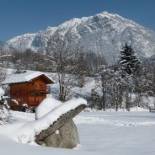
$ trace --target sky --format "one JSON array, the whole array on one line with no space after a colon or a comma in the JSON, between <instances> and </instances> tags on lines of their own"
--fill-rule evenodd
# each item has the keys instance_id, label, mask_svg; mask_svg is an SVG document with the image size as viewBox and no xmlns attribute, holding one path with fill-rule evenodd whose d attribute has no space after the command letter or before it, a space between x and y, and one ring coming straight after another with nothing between
<instances>
[{"instance_id":1,"label":"sky","mask_svg":"<svg viewBox=\"0 0 155 155\"><path fill-rule=\"evenodd\" d=\"M116 13L122 16L133 20L144 26L145 26L155 31L155 0L0 0L0 40L5 41L15 36L23 34L28 32L31 33L41 30L45 29L49 26L55 26L63 22L72 18L79 17L89 16L94 15L101 12L106 11L110 13Z\"/></svg>"}]
</instances>

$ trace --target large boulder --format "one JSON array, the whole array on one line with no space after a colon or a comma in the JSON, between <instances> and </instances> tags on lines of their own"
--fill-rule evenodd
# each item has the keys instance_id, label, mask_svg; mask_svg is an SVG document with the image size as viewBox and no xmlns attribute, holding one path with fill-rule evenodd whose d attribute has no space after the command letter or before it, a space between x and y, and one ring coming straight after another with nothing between
<instances>
[{"instance_id":1,"label":"large boulder","mask_svg":"<svg viewBox=\"0 0 155 155\"><path fill-rule=\"evenodd\" d=\"M73 121L74 120L71 120L69 121L62 126L59 130L55 130L57 131L53 134L44 139L41 143L43 144L40 144L46 146L51 147L68 148L73 148L77 146L78 143L79 145L79 137L77 128Z\"/></svg>"},{"instance_id":2,"label":"large boulder","mask_svg":"<svg viewBox=\"0 0 155 155\"><path fill-rule=\"evenodd\" d=\"M71 148L72 148L76 147L79 142L79 138L77 128L72 119L77 115L83 110L84 110L87 104L87 101L83 99L73 99L63 103L57 103L57 100L49 98L46 98L37 109L36 112L36 125L35 130L37 131L35 137L35 141L37 144L52 147ZM55 103L56 105L53 104ZM39 125L42 124L41 126Z\"/></svg>"}]
</instances>

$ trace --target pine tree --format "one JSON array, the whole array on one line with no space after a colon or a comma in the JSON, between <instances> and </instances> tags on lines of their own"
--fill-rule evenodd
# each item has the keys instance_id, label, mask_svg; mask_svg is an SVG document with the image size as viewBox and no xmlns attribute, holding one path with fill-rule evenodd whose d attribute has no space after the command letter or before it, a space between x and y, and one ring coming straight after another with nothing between
<instances>
[{"instance_id":1,"label":"pine tree","mask_svg":"<svg viewBox=\"0 0 155 155\"><path fill-rule=\"evenodd\" d=\"M121 55L119 63L120 66L122 71L122 76L131 75L133 75L138 72L140 66L140 62L135 55L135 53L131 46L130 46L126 44L124 45L126 46L124 46L122 51L121 52L120 51Z\"/></svg>"},{"instance_id":2,"label":"pine tree","mask_svg":"<svg viewBox=\"0 0 155 155\"><path fill-rule=\"evenodd\" d=\"M124 92L125 94L126 106L126 108L129 112L131 104L131 102L130 104L131 100L131 93L132 93L134 89L136 84L137 78L136 78L140 70L140 62L136 56L135 57L135 52L132 48L132 47L126 44L124 45L126 46L124 46L122 51L120 52L121 54L120 60L119 62L121 73L122 78L124 78L126 82L125 87L126 88Z\"/></svg>"}]
</instances>

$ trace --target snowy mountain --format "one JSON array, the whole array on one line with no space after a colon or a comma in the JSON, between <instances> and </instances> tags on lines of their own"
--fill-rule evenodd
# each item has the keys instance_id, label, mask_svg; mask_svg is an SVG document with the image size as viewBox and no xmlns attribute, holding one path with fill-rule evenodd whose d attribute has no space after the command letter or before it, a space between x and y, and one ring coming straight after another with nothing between
<instances>
[{"instance_id":1,"label":"snowy mountain","mask_svg":"<svg viewBox=\"0 0 155 155\"><path fill-rule=\"evenodd\" d=\"M12 47L8 44L4 42L0 41L0 52L4 51L6 55L7 52L12 50Z\"/></svg>"},{"instance_id":2,"label":"snowy mountain","mask_svg":"<svg viewBox=\"0 0 155 155\"><path fill-rule=\"evenodd\" d=\"M56 27L49 27L45 30L36 33L30 34L26 34L19 36L13 38L7 41L8 44L13 47L22 51L27 50L25 49L31 48L32 50L45 52L45 49L47 45L49 38L53 38L55 36L60 35L65 41L69 40L69 44L72 46L82 46L85 52L93 52L99 55L104 56L107 62L115 62L119 56L119 52L121 48L126 42L132 45L132 46L136 51L139 57L149 57L155 54L155 33L152 31L132 21L122 17L117 14L111 14L107 12L103 12L94 16L79 18L75 18L65 22L60 25Z\"/></svg>"}]
</instances>

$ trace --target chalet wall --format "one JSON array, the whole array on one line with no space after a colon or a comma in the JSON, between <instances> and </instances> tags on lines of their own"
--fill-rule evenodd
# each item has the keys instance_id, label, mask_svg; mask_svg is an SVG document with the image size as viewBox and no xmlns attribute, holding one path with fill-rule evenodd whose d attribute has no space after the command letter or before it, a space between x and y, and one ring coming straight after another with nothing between
<instances>
[{"instance_id":1,"label":"chalet wall","mask_svg":"<svg viewBox=\"0 0 155 155\"><path fill-rule=\"evenodd\" d=\"M47 87L45 82L44 79L40 78L37 78L31 81L31 82L16 84L11 84L10 87L10 95L11 99L18 101L19 105L17 106L22 106L24 104L28 104L26 105L34 107L32 106L38 106L41 102L46 96L47 92ZM14 108L15 106L15 102L14 104L11 100L11 104Z\"/></svg>"}]
</instances>

